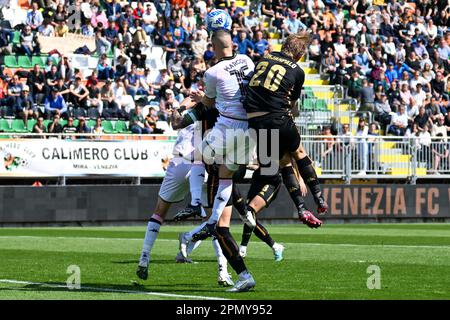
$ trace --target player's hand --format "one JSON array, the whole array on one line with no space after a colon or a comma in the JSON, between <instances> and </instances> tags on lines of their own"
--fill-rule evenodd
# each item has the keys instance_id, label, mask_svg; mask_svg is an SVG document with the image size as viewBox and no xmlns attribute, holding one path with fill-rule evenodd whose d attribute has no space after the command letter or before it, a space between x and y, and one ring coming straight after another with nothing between
<instances>
[{"instance_id":1,"label":"player's hand","mask_svg":"<svg viewBox=\"0 0 450 320\"><path fill-rule=\"evenodd\" d=\"M192 91L190 95L190 97L194 102L199 103L202 99L205 94L203 91L197 90L199 91Z\"/></svg>"},{"instance_id":2,"label":"player's hand","mask_svg":"<svg viewBox=\"0 0 450 320\"><path fill-rule=\"evenodd\" d=\"M305 197L307 194L308 190L306 185L302 179L299 184L300 185L300 189L302 197Z\"/></svg>"}]
</instances>

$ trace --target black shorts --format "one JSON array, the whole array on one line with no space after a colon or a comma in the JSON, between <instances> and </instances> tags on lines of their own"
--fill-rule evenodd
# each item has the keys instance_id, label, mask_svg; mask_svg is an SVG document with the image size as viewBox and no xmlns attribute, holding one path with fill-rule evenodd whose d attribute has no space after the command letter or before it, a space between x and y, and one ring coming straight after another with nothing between
<instances>
[{"instance_id":1,"label":"black shorts","mask_svg":"<svg viewBox=\"0 0 450 320\"><path fill-rule=\"evenodd\" d=\"M274 160L281 160L281 159L285 153L295 152L299 148L301 140L299 132L291 116L285 113L271 113L269 114L249 119L249 128L256 130L257 138L257 148L258 160L268 156ZM271 130L278 130L278 141L272 141L271 136ZM260 129L267 129L267 142L261 135ZM271 150L276 150L277 146L279 152L277 157L271 154Z\"/></svg>"},{"instance_id":2,"label":"black shorts","mask_svg":"<svg viewBox=\"0 0 450 320\"><path fill-rule=\"evenodd\" d=\"M267 208L271 202L275 199L278 193L282 183L282 180L279 174L273 175L261 175L258 168L253 174L250 188L247 195L247 201L250 202L255 196L259 196L264 199Z\"/></svg>"}]
</instances>

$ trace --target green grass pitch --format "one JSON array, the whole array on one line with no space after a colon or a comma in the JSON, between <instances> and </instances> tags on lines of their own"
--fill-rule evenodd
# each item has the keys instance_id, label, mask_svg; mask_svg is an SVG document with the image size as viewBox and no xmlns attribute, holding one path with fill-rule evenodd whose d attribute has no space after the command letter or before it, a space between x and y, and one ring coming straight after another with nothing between
<instances>
[{"instance_id":1,"label":"green grass pitch","mask_svg":"<svg viewBox=\"0 0 450 320\"><path fill-rule=\"evenodd\" d=\"M257 283L255 291L231 295L217 285L217 267L211 241L205 241L192 255L194 264L176 264L174 258L178 250L177 233L189 230L192 226L163 226L153 252L148 281L141 281L134 275L146 227L25 228L0 228L0 299L198 299L211 298L244 299L450 299L450 224L379 224L337 225L327 224L315 231L299 224L287 225L266 225L276 242L285 244L284 261L275 262L270 248L255 237L250 242L246 262ZM79 266L81 273L81 290L69 289L65 286L68 276L67 269L70 264ZM371 275L366 271L370 265L377 265L380 269L381 289L367 289L367 280ZM231 229L236 239L240 240L241 224L234 224Z\"/></svg>"}]
</instances>

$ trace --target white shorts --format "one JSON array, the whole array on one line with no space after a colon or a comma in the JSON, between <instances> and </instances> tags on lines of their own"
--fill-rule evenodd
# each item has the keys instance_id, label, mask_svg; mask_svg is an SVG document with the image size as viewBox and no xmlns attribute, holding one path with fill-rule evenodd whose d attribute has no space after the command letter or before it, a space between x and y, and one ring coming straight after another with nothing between
<instances>
[{"instance_id":1,"label":"white shorts","mask_svg":"<svg viewBox=\"0 0 450 320\"><path fill-rule=\"evenodd\" d=\"M166 202L170 203L174 203L182 201L190 192L190 186L189 181L190 171L193 164L179 157L175 157L170 161L164 178L159 191L159 197ZM206 198L206 188L204 184L202 195L202 203Z\"/></svg>"},{"instance_id":2,"label":"white shorts","mask_svg":"<svg viewBox=\"0 0 450 320\"><path fill-rule=\"evenodd\" d=\"M219 116L219 117L213 128L207 133L199 147L203 157L203 161L207 164L225 164L227 168L233 171L237 170L240 164L247 164L249 161L249 151L251 148L251 141L248 134L248 122Z\"/></svg>"}]
</instances>

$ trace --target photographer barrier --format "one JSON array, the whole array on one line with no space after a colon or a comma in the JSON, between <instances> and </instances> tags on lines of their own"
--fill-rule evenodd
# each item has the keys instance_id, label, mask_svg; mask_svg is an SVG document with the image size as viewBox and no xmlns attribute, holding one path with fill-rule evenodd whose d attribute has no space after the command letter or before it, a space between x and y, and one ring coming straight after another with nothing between
<instances>
[{"instance_id":1,"label":"photographer barrier","mask_svg":"<svg viewBox=\"0 0 450 320\"><path fill-rule=\"evenodd\" d=\"M34 187L10 186L0 187L0 225L47 224L119 223L147 221L152 214L158 195L160 185L143 185L139 186L121 185L98 185L96 186L66 186ZM330 212L322 218L326 220L347 222L358 221L423 221L431 219L450 219L450 185L350 185L324 185L324 195L329 204ZM296 210L284 186L272 205L259 215L260 219L294 221L297 217ZM188 201L182 201L171 208L167 220L171 219L175 213L186 205ZM315 208L312 198L309 194L306 203L311 208ZM241 185L244 196L250 186ZM236 212L232 217L239 220Z\"/></svg>"}]
</instances>

